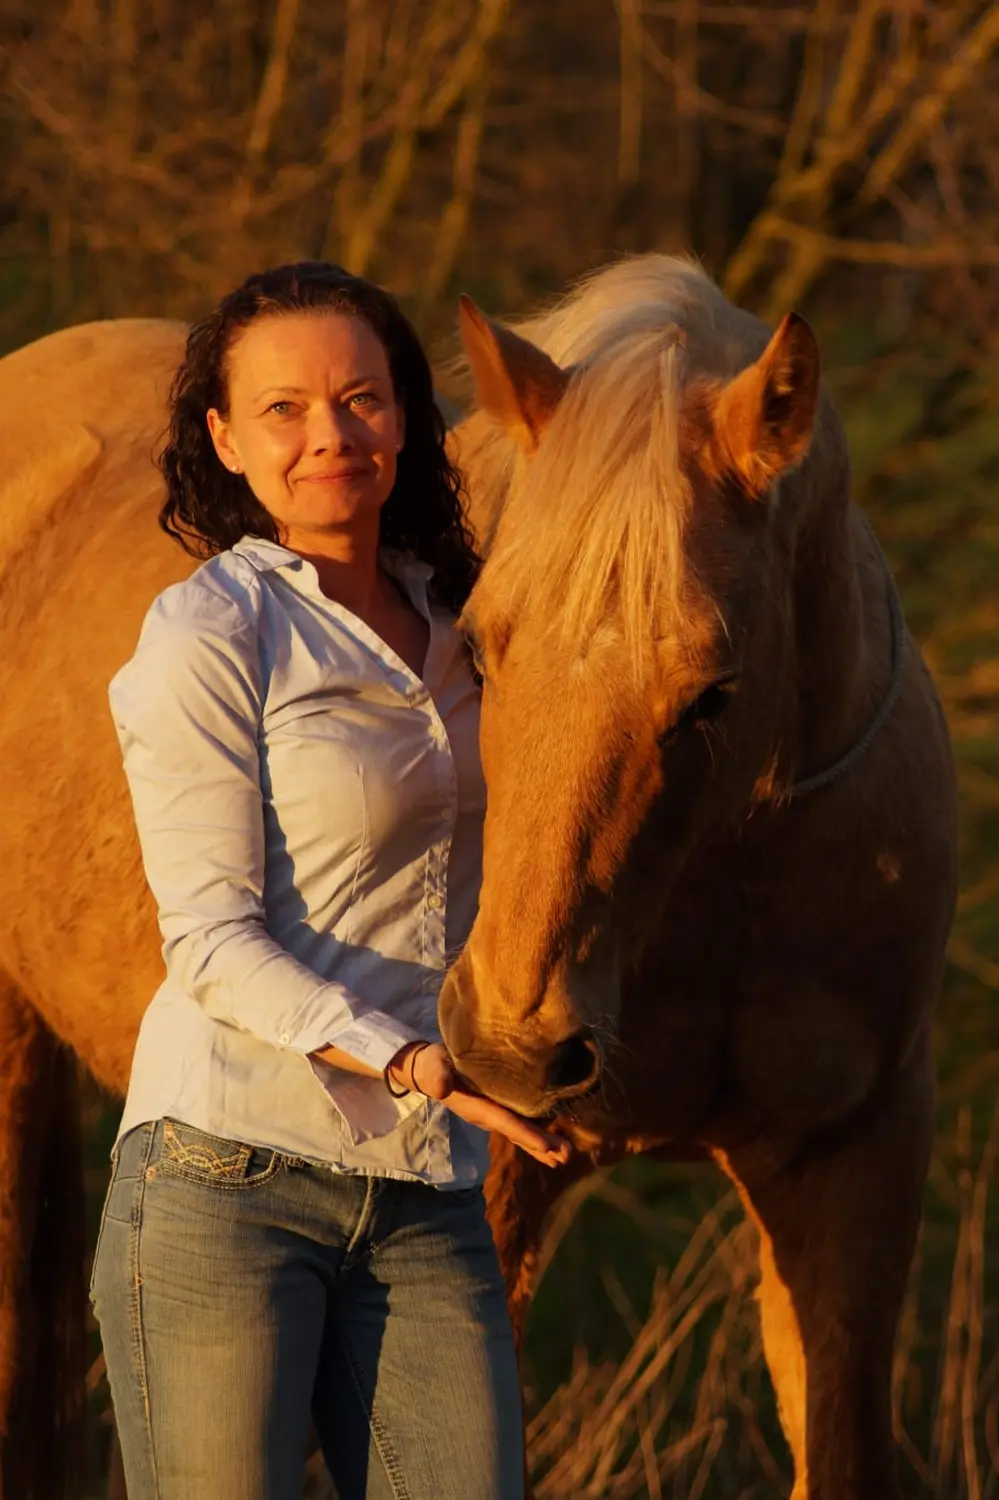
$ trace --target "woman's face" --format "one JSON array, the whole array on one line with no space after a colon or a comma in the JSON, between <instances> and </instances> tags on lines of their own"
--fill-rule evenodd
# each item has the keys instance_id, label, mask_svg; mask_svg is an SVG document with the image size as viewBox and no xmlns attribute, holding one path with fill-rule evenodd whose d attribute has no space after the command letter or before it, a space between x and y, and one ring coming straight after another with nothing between
<instances>
[{"instance_id":1,"label":"woman's face","mask_svg":"<svg viewBox=\"0 0 999 1500\"><path fill-rule=\"evenodd\" d=\"M397 402L385 347L368 323L353 314L293 313L260 317L241 334L230 350L227 361L229 413L224 417L215 408L206 413L209 429L220 460L231 470L244 473L255 496L281 527L285 543L294 550L308 547L318 534L337 532L362 533L377 527L378 515L395 482L398 455L404 441L404 413Z\"/></svg>"}]
</instances>

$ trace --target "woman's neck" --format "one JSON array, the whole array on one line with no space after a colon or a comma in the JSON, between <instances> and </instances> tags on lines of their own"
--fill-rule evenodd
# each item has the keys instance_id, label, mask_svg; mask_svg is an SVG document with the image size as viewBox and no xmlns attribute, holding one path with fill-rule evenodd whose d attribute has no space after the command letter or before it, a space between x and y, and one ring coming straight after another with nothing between
<instances>
[{"instance_id":1,"label":"woman's neck","mask_svg":"<svg viewBox=\"0 0 999 1500\"><path fill-rule=\"evenodd\" d=\"M378 565L379 532L376 526L333 532L299 532L289 527L283 544L315 567L321 591L328 598L342 605L361 619L368 619L377 606L385 587Z\"/></svg>"}]
</instances>

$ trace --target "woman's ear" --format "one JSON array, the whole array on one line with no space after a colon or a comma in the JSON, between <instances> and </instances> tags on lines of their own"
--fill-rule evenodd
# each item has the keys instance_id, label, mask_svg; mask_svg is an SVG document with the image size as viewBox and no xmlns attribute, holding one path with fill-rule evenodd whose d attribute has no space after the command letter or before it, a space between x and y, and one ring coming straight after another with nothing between
<instances>
[{"instance_id":1,"label":"woman's ear","mask_svg":"<svg viewBox=\"0 0 999 1500\"><path fill-rule=\"evenodd\" d=\"M205 416L209 432L218 457L224 466L232 472L238 474L243 472L243 466L232 439L229 425L216 408L211 408Z\"/></svg>"}]
</instances>

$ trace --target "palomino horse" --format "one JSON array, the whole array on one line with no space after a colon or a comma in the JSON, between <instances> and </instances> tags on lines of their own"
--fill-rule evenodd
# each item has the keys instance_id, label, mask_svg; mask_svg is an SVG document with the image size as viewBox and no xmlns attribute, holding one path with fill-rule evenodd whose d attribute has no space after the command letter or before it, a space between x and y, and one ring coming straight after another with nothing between
<instances>
[{"instance_id":1,"label":"palomino horse","mask_svg":"<svg viewBox=\"0 0 999 1500\"><path fill-rule=\"evenodd\" d=\"M933 1126L928 1024L954 892L953 787L946 732L876 547L848 504L848 465L837 419L817 390L817 357L807 328L792 320L772 340L688 266L652 258L606 271L529 333L541 350L464 312L465 333L483 407L458 436L486 566L469 614L487 669L482 737L491 797L481 920L441 999L446 1036L469 1076L498 1097L539 1114L570 1105L580 1162L660 1149L714 1155L735 1178L761 1230L763 1331L804 1500L865 1500L892 1495L887 1364ZM149 457L164 425L164 395L184 338L176 324L122 321L57 334L1 362L0 629L4 634L0 765L10 792L0 834L0 1490L5 1500L53 1500L71 1492L82 1361L78 1165L69 1048L110 1091L123 1092L140 1015L160 978L159 944L106 702L106 683L130 652L151 597L193 566L154 526L161 485ZM541 1214L569 1174L543 1174L500 1150L490 1179L491 1215L518 1317L524 1310Z\"/></svg>"},{"instance_id":2,"label":"palomino horse","mask_svg":"<svg viewBox=\"0 0 999 1500\"><path fill-rule=\"evenodd\" d=\"M155 525L163 488L150 454L165 424L165 396L183 348L184 327L160 322L126 321L86 326L53 335L0 361L0 640L0 771L9 793L0 827L0 1412L0 1500L77 1500L85 1299L78 1128L72 1094L74 1073L65 1042L111 1092L124 1093L140 1017L160 979L159 936L142 869L106 699L109 678L128 656L154 594L194 566Z\"/></svg>"},{"instance_id":3,"label":"palomino horse","mask_svg":"<svg viewBox=\"0 0 999 1500\"><path fill-rule=\"evenodd\" d=\"M763 1340L795 1466L795 1500L888 1500L897 1493L890 1411L891 1356L934 1128L930 1021L955 894L955 804L952 760L943 716L875 539L850 500L850 467L842 427L820 383L817 344L803 321L789 315L772 337L690 264L647 256L599 272L556 309L508 333L463 304L461 328L481 410L457 431L485 565L462 622L477 644L484 680L482 744L488 790L483 891L476 925L439 998L442 1032L462 1072L485 1092L527 1114L560 1112L582 1155L604 1162L631 1152L707 1152L729 1173L760 1230ZM527 1295L540 1217L563 1181L502 1148L493 1159L492 1214L516 1314Z\"/></svg>"}]
</instances>

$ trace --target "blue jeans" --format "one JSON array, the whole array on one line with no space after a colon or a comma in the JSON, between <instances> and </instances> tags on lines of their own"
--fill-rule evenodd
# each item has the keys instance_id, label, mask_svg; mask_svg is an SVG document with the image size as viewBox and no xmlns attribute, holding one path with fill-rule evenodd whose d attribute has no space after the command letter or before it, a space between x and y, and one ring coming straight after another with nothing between
<instances>
[{"instance_id":1,"label":"blue jeans","mask_svg":"<svg viewBox=\"0 0 999 1500\"><path fill-rule=\"evenodd\" d=\"M523 1431L514 1342L481 1189L442 1191L420 1183L343 1175L274 1151L251 1148L167 1119L133 1129L116 1148L95 1260L91 1293L102 1336L130 1500L300 1500L311 1415L340 1500L522 1500Z\"/></svg>"}]
</instances>

